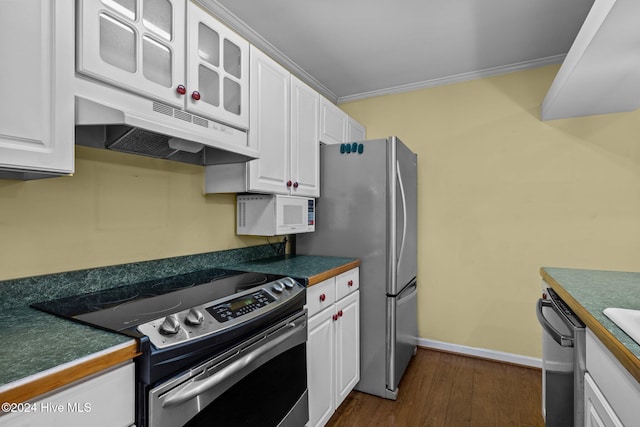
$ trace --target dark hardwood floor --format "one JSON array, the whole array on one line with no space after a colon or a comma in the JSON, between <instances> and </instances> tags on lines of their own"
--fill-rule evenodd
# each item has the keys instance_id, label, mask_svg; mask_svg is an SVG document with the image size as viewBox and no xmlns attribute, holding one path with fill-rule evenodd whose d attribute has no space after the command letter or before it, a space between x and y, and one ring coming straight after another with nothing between
<instances>
[{"instance_id":1,"label":"dark hardwood floor","mask_svg":"<svg viewBox=\"0 0 640 427\"><path fill-rule=\"evenodd\" d=\"M399 387L398 400L392 401L355 391L350 394L329 421L327 427L422 426L489 426L493 427L544 426L541 410L541 370L420 348L408 367Z\"/></svg>"}]
</instances>

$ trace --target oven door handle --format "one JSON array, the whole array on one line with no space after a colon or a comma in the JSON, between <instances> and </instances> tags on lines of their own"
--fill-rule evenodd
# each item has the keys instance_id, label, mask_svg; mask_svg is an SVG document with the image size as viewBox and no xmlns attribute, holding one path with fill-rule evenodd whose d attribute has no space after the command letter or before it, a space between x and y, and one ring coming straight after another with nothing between
<instances>
[{"instance_id":1,"label":"oven door handle","mask_svg":"<svg viewBox=\"0 0 640 427\"><path fill-rule=\"evenodd\" d=\"M293 322L287 324L285 327L290 329L267 342L263 345L238 359L214 374L202 380L196 380L190 383L185 387L166 397L162 403L162 407L169 407L179 405L215 387L227 379L240 371L245 369L255 363L257 359L273 350L284 342L301 332L306 332L306 320L297 324Z\"/></svg>"},{"instance_id":2,"label":"oven door handle","mask_svg":"<svg viewBox=\"0 0 640 427\"><path fill-rule=\"evenodd\" d=\"M542 311L543 307L551 307L555 312L555 308L551 302L540 298L537 303L537 312L536 312L538 320L543 329L554 339L554 341L563 347L574 347L574 340L572 336L564 335L549 323ZM561 320L564 317L560 315Z\"/></svg>"}]
</instances>

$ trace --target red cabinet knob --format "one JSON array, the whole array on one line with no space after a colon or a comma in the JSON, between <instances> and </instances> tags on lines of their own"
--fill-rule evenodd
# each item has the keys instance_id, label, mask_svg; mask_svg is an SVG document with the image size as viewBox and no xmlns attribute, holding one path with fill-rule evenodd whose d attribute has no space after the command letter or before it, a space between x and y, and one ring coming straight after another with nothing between
<instances>
[{"instance_id":1,"label":"red cabinet knob","mask_svg":"<svg viewBox=\"0 0 640 427\"><path fill-rule=\"evenodd\" d=\"M348 282L348 286L350 287L353 286L353 280L349 280Z\"/></svg>"},{"instance_id":2,"label":"red cabinet knob","mask_svg":"<svg viewBox=\"0 0 640 427\"><path fill-rule=\"evenodd\" d=\"M298 188L299 184L298 182L294 182L293 185L294 188Z\"/></svg>"},{"instance_id":3,"label":"red cabinet knob","mask_svg":"<svg viewBox=\"0 0 640 427\"><path fill-rule=\"evenodd\" d=\"M325 294L321 294L319 298L321 302L324 302L326 298L326 295Z\"/></svg>"},{"instance_id":4,"label":"red cabinet knob","mask_svg":"<svg viewBox=\"0 0 640 427\"><path fill-rule=\"evenodd\" d=\"M197 101L201 99L201 96L199 92L197 91L193 91L191 95L192 99L196 100Z\"/></svg>"},{"instance_id":5,"label":"red cabinet knob","mask_svg":"<svg viewBox=\"0 0 640 427\"><path fill-rule=\"evenodd\" d=\"M292 185L292 181L290 180L288 181L287 181L286 185L287 187L291 187Z\"/></svg>"},{"instance_id":6,"label":"red cabinet knob","mask_svg":"<svg viewBox=\"0 0 640 427\"><path fill-rule=\"evenodd\" d=\"M333 321L337 321L338 319L338 315L336 314L335 313L332 317Z\"/></svg>"},{"instance_id":7,"label":"red cabinet knob","mask_svg":"<svg viewBox=\"0 0 640 427\"><path fill-rule=\"evenodd\" d=\"M186 87L183 85L178 85L176 89L176 92L181 95L187 94L186 93Z\"/></svg>"},{"instance_id":8,"label":"red cabinet knob","mask_svg":"<svg viewBox=\"0 0 640 427\"><path fill-rule=\"evenodd\" d=\"M343 311L341 310L338 311L338 316L341 317L343 316Z\"/></svg>"}]
</instances>

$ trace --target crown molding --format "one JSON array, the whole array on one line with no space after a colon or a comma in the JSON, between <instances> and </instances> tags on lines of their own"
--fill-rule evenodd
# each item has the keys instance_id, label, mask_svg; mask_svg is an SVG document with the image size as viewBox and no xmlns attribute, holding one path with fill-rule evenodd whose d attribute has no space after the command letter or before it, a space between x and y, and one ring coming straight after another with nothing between
<instances>
[{"instance_id":1,"label":"crown molding","mask_svg":"<svg viewBox=\"0 0 640 427\"><path fill-rule=\"evenodd\" d=\"M564 59L566 55L562 54L539 59L490 68L483 70L428 80L372 91L340 97L335 101L338 104L386 95L391 95L423 89L433 87L490 77L513 72L536 68L548 65L561 63Z\"/></svg>"}]
</instances>

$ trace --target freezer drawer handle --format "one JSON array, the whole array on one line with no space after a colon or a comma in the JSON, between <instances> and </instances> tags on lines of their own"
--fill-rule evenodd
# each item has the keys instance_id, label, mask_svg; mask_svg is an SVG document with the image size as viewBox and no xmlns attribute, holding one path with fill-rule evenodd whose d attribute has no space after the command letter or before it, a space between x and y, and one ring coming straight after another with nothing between
<instances>
[{"instance_id":1,"label":"freezer drawer handle","mask_svg":"<svg viewBox=\"0 0 640 427\"><path fill-rule=\"evenodd\" d=\"M547 307L554 308L551 302L543 299L539 299L537 305L537 317L540 324L543 328L554 340L557 343L563 347L574 347L574 340L572 336L568 336L564 335L552 326L544 316L542 311L543 307Z\"/></svg>"}]
</instances>

